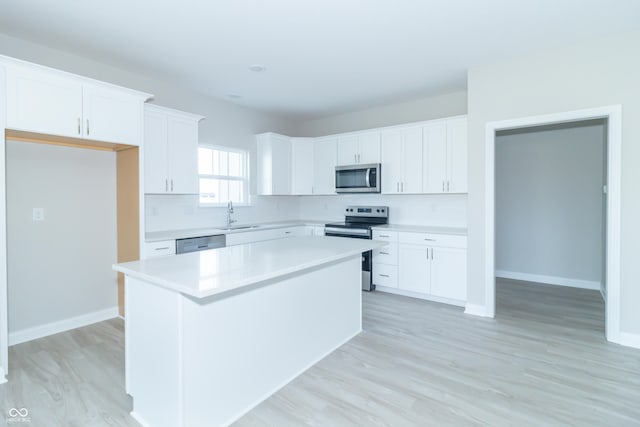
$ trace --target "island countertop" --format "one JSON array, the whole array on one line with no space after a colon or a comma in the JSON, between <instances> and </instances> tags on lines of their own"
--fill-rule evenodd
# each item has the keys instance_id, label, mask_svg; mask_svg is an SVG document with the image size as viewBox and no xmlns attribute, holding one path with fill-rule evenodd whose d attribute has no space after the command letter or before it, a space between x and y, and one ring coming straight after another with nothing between
<instances>
[{"instance_id":1,"label":"island countertop","mask_svg":"<svg viewBox=\"0 0 640 427\"><path fill-rule=\"evenodd\" d=\"M260 282L325 264L377 248L385 246L387 242L336 237L316 237L307 236L266 241L203 251L117 264L113 266L114 270L170 290L197 298L203 298L226 293Z\"/></svg>"}]
</instances>

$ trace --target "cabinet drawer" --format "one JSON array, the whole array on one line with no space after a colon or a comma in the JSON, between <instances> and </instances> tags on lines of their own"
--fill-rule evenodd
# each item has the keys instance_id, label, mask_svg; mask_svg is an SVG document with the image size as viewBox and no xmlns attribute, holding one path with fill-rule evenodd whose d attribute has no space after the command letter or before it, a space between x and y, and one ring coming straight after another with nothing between
<instances>
[{"instance_id":1,"label":"cabinet drawer","mask_svg":"<svg viewBox=\"0 0 640 427\"><path fill-rule=\"evenodd\" d=\"M398 241L398 232L392 231L380 230L376 230L374 229L372 233L372 239L375 240L383 241L396 242Z\"/></svg>"},{"instance_id":2,"label":"cabinet drawer","mask_svg":"<svg viewBox=\"0 0 640 427\"><path fill-rule=\"evenodd\" d=\"M467 236L428 233L398 232L398 239L401 244L406 244L425 245L435 247L442 247L463 248L467 247Z\"/></svg>"},{"instance_id":3,"label":"cabinet drawer","mask_svg":"<svg viewBox=\"0 0 640 427\"><path fill-rule=\"evenodd\" d=\"M374 263L373 266L373 279L372 277L373 284L386 287L397 288L398 286L398 271L397 266L388 265L382 264L378 264Z\"/></svg>"},{"instance_id":4,"label":"cabinet drawer","mask_svg":"<svg viewBox=\"0 0 640 427\"><path fill-rule=\"evenodd\" d=\"M398 243L390 243L386 246L373 251L373 262L377 264L397 265L398 261Z\"/></svg>"},{"instance_id":5,"label":"cabinet drawer","mask_svg":"<svg viewBox=\"0 0 640 427\"><path fill-rule=\"evenodd\" d=\"M165 240L167 241L147 242L144 243L144 248L145 258L151 258L159 256L176 254L175 253L176 248L175 244L175 240Z\"/></svg>"}]
</instances>

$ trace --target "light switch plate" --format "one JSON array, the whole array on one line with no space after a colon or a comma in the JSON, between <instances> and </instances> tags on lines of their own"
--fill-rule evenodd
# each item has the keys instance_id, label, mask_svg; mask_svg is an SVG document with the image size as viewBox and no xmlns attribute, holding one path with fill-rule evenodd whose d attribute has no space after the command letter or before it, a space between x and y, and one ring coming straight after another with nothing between
<instances>
[{"instance_id":1,"label":"light switch plate","mask_svg":"<svg viewBox=\"0 0 640 427\"><path fill-rule=\"evenodd\" d=\"M33 221L44 221L44 209L42 208L33 208Z\"/></svg>"}]
</instances>

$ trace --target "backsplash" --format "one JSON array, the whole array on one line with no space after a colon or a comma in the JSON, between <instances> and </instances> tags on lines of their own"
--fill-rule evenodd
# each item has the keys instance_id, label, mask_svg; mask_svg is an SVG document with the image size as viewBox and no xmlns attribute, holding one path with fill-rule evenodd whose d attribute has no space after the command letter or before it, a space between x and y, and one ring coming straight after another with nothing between
<instances>
[{"instance_id":1,"label":"backsplash","mask_svg":"<svg viewBox=\"0 0 640 427\"><path fill-rule=\"evenodd\" d=\"M145 214L146 232L199 228L212 228L226 225L226 207L199 207L197 195L145 195ZM233 218L240 223L257 223L287 220L295 220L299 218L299 203L297 197L288 196L268 197L252 196L251 206L234 206Z\"/></svg>"}]
</instances>

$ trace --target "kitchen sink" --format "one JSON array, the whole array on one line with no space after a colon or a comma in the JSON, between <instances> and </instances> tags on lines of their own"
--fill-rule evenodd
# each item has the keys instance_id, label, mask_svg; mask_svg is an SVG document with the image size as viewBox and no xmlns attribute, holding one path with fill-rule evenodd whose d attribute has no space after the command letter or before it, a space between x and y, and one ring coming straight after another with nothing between
<instances>
[{"instance_id":1,"label":"kitchen sink","mask_svg":"<svg viewBox=\"0 0 640 427\"><path fill-rule=\"evenodd\" d=\"M250 229L258 228L261 226L257 225L247 225L245 226L233 226L225 228L227 230L233 230Z\"/></svg>"}]
</instances>

